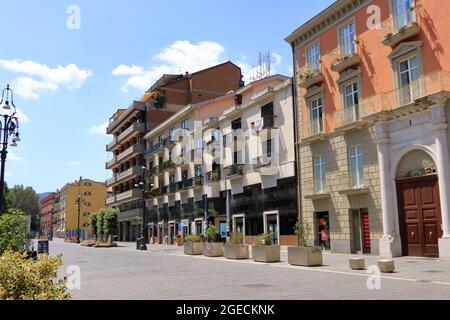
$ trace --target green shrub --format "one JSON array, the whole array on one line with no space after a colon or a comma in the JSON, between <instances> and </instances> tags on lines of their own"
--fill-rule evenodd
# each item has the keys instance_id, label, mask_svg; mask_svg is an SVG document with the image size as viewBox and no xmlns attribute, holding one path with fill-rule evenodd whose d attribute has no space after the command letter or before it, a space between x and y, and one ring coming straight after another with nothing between
<instances>
[{"instance_id":1,"label":"green shrub","mask_svg":"<svg viewBox=\"0 0 450 320\"><path fill-rule=\"evenodd\" d=\"M6 251L0 258L0 300L69 300L71 296L66 287L66 278L56 280L58 268L64 264L60 257L51 257L46 254L41 255L38 260L27 259L25 254L11 251Z\"/></svg>"},{"instance_id":2,"label":"green shrub","mask_svg":"<svg viewBox=\"0 0 450 320\"><path fill-rule=\"evenodd\" d=\"M259 235L258 236L257 241L257 245L272 245L272 241L273 233L264 233Z\"/></svg>"},{"instance_id":3,"label":"green shrub","mask_svg":"<svg viewBox=\"0 0 450 320\"><path fill-rule=\"evenodd\" d=\"M218 238L218 235L217 235L215 226L211 223L210 223L206 231L206 235L208 240L208 242L217 242Z\"/></svg>"},{"instance_id":4,"label":"green shrub","mask_svg":"<svg viewBox=\"0 0 450 320\"><path fill-rule=\"evenodd\" d=\"M229 243L232 244L242 244L243 242L243 234L238 232L234 232L236 233L231 233Z\"/></svg>"},{"instance_id":5,"label":"green shrub","mask_svg":"<svg viewBox=\"0 0 450 320\"><path fill-rule=\"evenodd\" d=\"M306 247L307 245L307 241L311 233L311 228L309 224L305 223L297 222L294 228L294 232L297 236L298 238L298 245L302 247Z\"/></svg>"},{"instance_id":6,"label":"green shrub","mask_svg":"<svg viewBox=\"0 0 450 320\"><path fill-rule=\"evenodd\" d=\"M197 235L190 235L186 237L186 242L202 242L202 240L201 236Z\"/></svg>"},{"instance_id":7,"label":"green shrub","mask_svg":"<svg viewBox=\"0 0 450 320\"><path fill-rule=\"evenodd\" d=\"M0 255L7 250L18 251L22 250L27 241L27 231L25 218L23 216L23 212L19 210L8 209L7 213L0 216Z\"/></svg>"}]
</instances>

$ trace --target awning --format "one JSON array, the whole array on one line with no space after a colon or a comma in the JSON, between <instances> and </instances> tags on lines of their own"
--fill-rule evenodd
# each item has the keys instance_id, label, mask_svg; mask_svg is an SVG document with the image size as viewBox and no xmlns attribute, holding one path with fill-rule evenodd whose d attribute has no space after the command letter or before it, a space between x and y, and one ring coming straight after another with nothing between
<instances>
[{"instance_id":1,"label":"awning","mask_svg":"<svg viewBox=\"0 0 450 320\"><path fill-rule=\"evenodd\" d=\"M154 92L151 92L144 94L140 100L142 102L146 102L153 98L156 94L156 91L152 91Z\"/></svg>"}]
</instances>

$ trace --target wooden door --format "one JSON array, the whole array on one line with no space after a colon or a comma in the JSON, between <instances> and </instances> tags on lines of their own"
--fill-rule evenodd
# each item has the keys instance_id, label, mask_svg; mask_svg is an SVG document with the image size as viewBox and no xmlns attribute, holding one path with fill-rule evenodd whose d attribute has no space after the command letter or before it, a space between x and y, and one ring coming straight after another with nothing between
<instances>
[{"instance_id":1,"label":"wooden door","mask_svg":"<svg viewBox=\"0 0 450 320\"><path fill-rule=\"evenodd\" d=\"M397 186L402 244L403 255L416 256L439 257L438 244L438 238L442 237L441 217L439 201L440 201L438 185L438 181L436 176L423 177L412 179L401 180L397 182Z\"/></svg>"}]
</instances>

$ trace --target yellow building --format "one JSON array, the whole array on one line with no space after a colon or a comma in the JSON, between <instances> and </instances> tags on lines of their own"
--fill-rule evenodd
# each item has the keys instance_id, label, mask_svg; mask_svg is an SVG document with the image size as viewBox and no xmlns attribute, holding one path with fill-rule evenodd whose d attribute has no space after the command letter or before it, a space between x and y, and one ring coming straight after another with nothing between
<instances>
[{"instance_id":1,"label":"yellow building","mask_svg":"<svg viewBox=\"0 0 450 320\"><path fill-rule=\"evenodd\" d=\"M88 179L81 179L77 181L67 184L58 191L55 200L55 210L53 218L54 224L54 236L68 238L77 236L78 225L80 229L80 239L86 238L89 227L89 216L101 209L106 207L107 188L104 183L98 182Z\"/></svg>"}]
</instances>

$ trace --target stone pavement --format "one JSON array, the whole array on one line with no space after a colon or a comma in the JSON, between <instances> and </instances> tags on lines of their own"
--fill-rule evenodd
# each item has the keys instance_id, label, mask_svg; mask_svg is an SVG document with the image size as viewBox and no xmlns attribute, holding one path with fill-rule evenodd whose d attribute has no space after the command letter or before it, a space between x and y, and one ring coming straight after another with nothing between
<instances>
[{"instance_id":1,"label":"stone pavement","mask_svg":"<svg viewBox=\"0 0 450 320\"><path fill-rule=\"evenodd\" d=\"M367 288L368 275L366 271L351 271L348 266L349 255L324 253L324 266L311 268L291 266L286 263L288 253L283 250L281 256L282 262L272 264L256 263L251 260L234 261L223 258L209 258L201 256L184 256L182 247L170 246L150 245L148 251L136 251L135 243L119 243L119 247L110 249L88 248L56 240L50 243L50 254L63 254L65 266L76 265L81 268L81 290L72 290L75 299L81 299L223 299L244 300L253 299L450 299L450 262L436 259L403 257L395 259L396 272L392 274L381 274L380 290L371 290ZM366 256L366 266L376 265L378 257Z\"/></svg>"}]
</instances>

